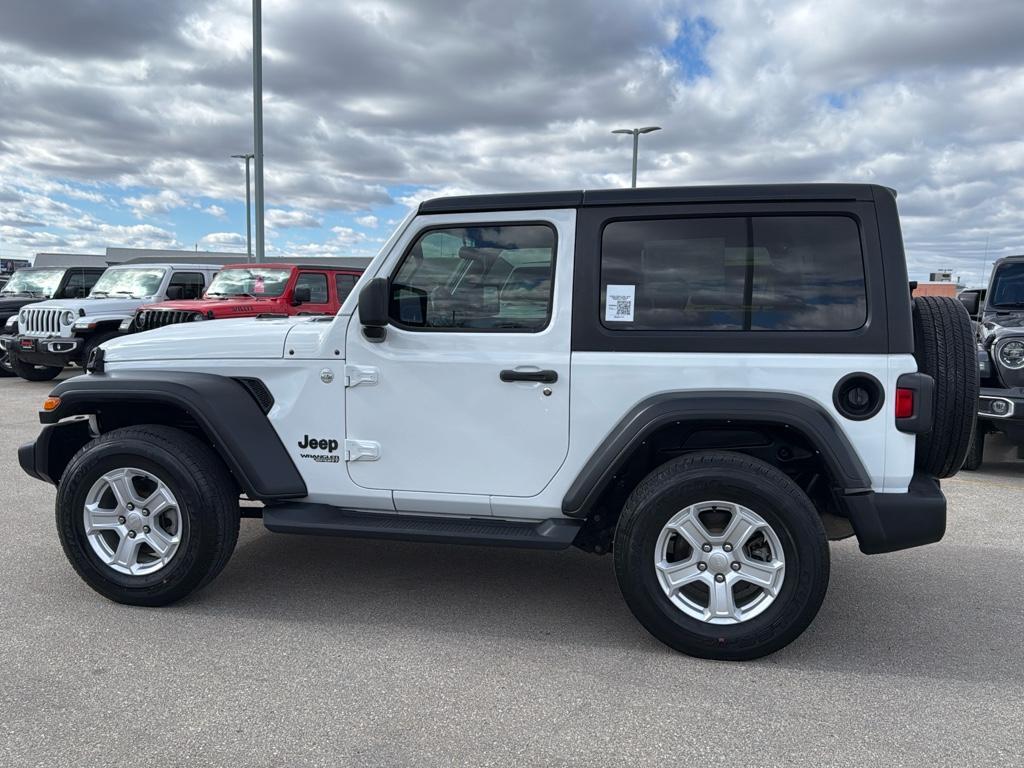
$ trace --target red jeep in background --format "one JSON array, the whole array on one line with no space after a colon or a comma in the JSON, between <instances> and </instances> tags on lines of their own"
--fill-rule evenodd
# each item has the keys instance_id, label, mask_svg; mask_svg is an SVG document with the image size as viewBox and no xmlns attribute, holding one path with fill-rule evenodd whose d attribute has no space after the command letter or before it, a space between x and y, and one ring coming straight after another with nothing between
<instances>
[{"instance_id":1,"label":"red jeep in background","mask_svg":"<svg viewBox=\"0 0 1024 768\"><path fill-rule=\"evenodd\" d=\"M265 315L335 314L362 274L362 269L329 265L275 263L225 265L215 276L202 299L176 300L141 306L132 317L122 323L121 332L133 333L182 322Z\"/></svg>"}]
</instances>

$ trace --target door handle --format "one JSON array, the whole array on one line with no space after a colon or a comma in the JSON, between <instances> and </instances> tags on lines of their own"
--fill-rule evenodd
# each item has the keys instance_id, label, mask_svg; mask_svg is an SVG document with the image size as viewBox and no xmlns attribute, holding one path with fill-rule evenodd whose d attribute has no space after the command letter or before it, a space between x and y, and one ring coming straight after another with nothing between
<instances>
[{"instance_id":1,"label":"door handle","mask_svg":"<svg viewBox=\"0 0 1024 768\"><path fill-rule=\"evenodd\" d=\"M552 370L528 371L523 371L508 369L500 371L500 380L503 382L521 382L554 383L558 381L558 375L556 371Z\"/></svg>"}]
</instances>

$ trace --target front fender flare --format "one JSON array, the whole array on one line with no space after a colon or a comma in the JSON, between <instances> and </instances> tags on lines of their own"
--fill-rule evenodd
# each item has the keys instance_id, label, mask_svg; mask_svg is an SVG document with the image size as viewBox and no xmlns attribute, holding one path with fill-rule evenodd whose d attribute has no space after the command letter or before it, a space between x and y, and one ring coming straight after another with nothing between
<instances>
[{"instance_id":1,"label":"front fender flare","mask_svg":"<svg viewBox=\"0 0 1024 768\"><path fill-rule=\"evenodd\" d=\"M225 376L196 372L127 370L101 374L91 374L66 380L53 389L50 395L61 398L59 406L53 411L39 413L43 424L53 424L70 416L101 413L104 406L131 404L166 404L185 412L196 421L248 496L253 499L281 499L302 498L308 494L305 482L266 415L253 395L240 382ZM144 413L137 423L146 423Z\"/></svg>"}]
</instances>

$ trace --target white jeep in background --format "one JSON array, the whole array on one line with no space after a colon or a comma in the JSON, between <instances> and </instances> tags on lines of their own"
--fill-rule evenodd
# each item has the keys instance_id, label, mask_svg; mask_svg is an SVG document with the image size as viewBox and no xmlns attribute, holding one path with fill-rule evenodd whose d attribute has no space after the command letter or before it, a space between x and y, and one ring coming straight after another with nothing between
<instances>
[{"instance_id":1,"label":"white jeep in background","mask_svg":"<svg viewBox=\"0 0 1024 768\"><path fill-rule=\"evenodd\" d=\"M18 375L26 380L43 381L53 379L69 364L82 365L99 345L117 336L122 322L131 317L141 305L172 299L194 299L200 297L219 267L206 263L146 263L112 266L105 271L86 297L45 301L21 308L7 333L0 340L9 356L10 367Z\"/></svg>"},{"instance_id":2,"label":"white jeep in background","mask_svg":"<svg viewBox=\"0 0 1024 768\"><path fill-rule=\"evenodd\" d=\"M894 192L873 185L781 185L563 192L446 198L426 202L395 231L336 316L248 319L176 325L106 343L88 361L89 374L60 383L43 404L41 436L18 451L25 472L57 485L57 528L67 556L84 581L113 601L150 606L172 603L207 583L225 566L237 539L242 492L263 508L244 507L271 531L610 552L624 597L639 621L662 642L692 655L745 660L773 652L798 637L817 613L829 580L829 539L855 535L866 554L937 542L945 531L946 504L938 480L958 471L970 440L979 385L970 322L960 302L930 297L911 301Z\"/></svg>"}]
</instances>

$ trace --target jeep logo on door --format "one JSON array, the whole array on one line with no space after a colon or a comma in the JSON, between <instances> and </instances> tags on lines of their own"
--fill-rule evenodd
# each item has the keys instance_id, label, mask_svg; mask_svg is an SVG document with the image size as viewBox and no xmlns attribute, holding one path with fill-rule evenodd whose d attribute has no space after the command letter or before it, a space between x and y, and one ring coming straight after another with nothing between
<instances>
[{"instance_id":1,"label":"jeep logo on door","mask_svg":"<svg viewBox=\"0 0 1024 768\"><path fill-rule=\"evenodd\" d=\"M312 438L307 434L302 442L297 443L300 449L318 450L327 451L329 454L335 452L339 446L339 442L334 439L322 439Z\"/></svg>"}]
</instances>

